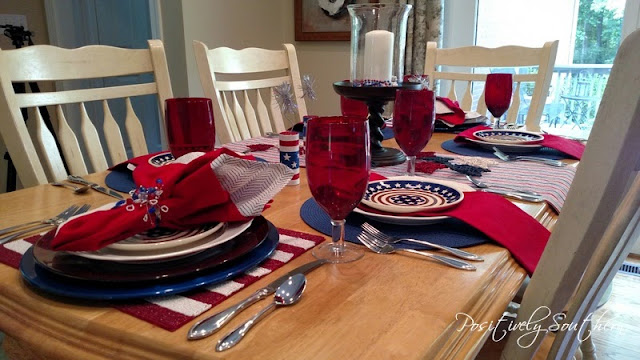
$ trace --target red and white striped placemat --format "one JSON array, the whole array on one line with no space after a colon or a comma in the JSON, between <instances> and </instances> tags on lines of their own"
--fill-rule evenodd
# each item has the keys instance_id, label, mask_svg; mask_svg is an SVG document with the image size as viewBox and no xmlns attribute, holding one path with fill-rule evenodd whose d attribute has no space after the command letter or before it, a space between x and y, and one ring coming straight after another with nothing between
<instances>
[{"instance_id":1,"label":"red and white striped placemat","mask_svg":"<svg viewBox=\"0 0 640 360\"><path fill-rule=\"evenodd\" d=\"M563 167L556 167L527 161L505 162L497 161L489 167L490 172L485 172L478 179L488 185L497 187L501 185L536 192L542 195L549 204L557 211L561 210L576 172L576 168L571 166ZM437 170L431 174L427 174L416 172L416 175L445 180L454 181L471 185L464 175L446 168ZM406 164L399 165L373 168L372 170L386 177L406 175ZM435 154L465 161L477 159L473 157L455 156L448 154ZM483 158L476 158L482 161L487 161Z\"/></svg>"},{"instance_id":2,"label":"red and white striped placemat","mask_svg":"<svg viewBox=\"0 0 640 360\"><path fill-rule=\"evenodd\" d=\"M576 171L576 167L554 167L538 163L521 161L515 162L502 162L494 159L494 165L490 167L491 172L484 172L480 180L490 186L507 186L540 193L555 210L559 212L563 205ZM279 157L278 138L260 137L244 140L239 142L226 144L224 146L234 151L241 152L248 149L246 145L255 144L269 144L275 146L265 151L258 151L249 153L266 161L276 163L280 161ZM448 169L440 169L431 174L415 173L418 175L470 184L464 175ZM406 164L399 165L373 168L372 170L386 177L406 175ZM480 162L488 160L484 158L468 157L448 154L435 154L465 161L472 161L477 158ZM305 168L305 156L300 154L300 166Z\"/></svg>"},{"instance_id":3,"label":"red and white striped placemat","mask_svg":"<svg viewBox=\"0 0 640 360\"><path fill-rule=\"evenodd\" d=\"M272 145L272 147L263 151L253 151L246 153L263 159L269 162L276 163L280 163L279 138L263 137L257 137L223 145L225 147L233 151L242 153L250 149L246 145L256 145L261 144ZM300 151L299 160L299 167L306 167L303 151Z\"/></svg>"},{"instance_id":4,"label":"red and white striped placemat","mask_svg":"<svg viewBox=\"0 0 640 360\"><path fill-rule=\"evenodd\" d=\"M123 312L169 331L175 331L196 317L225 300L240 290L281 267L325 240L322 236L315 235L284 229L278 229L280 236L279 244L273 254L265 261L234 279L204 287L181 294L135 300L126 303L118 302L113 307ZM19 267L21 257L40 236L33 236L25 239L16 240L0 246L0 262L15 268Z\"/></svg>"}]
</instances>

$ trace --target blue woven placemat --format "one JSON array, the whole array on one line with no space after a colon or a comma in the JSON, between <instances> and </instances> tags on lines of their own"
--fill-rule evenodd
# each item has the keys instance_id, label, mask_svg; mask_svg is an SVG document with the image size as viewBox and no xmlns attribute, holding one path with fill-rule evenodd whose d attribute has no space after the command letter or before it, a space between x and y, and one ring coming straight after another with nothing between
<instances>
[{"instance_id":1,"label":"blue woven placemat","mask_svg":"<svg viewBox=\"0 0 640 360\"><path fill-rule=\"evenodd\" d=\"M120 171L114 170L109 173L105 178L105 183L108 187L117 191L128 193L131 190L135 189L136 185L134 181L133 182L132 172L128 170L124 171Z\"/></svg>"},{"instance_id":2,"label":"blue woven placemat","mask_svg":"<svg viewBox=\"0 0 640 360\"><path fill-rule=\"evenodd\" d=\"M441 147L446 150L459 155L483 157L496 159L496 157L493 153L493 151L469 144L460 143L453 140L449 140L442 143ZM544 147L537 151L519 154L510 152L509 155L528 155L542 158L558 160L564 159L568 159L569 157L559 151Z\"/></svg>"},{"instance_id":3,"label":"blue woven placemat","mask_svg":"<svg viewBox=\"0 0 640 360\"><path fill-rule=\"evenodd\" d=\"M373 225L381 231L391 236L398 237L408 237L457 248L481 244L490 241L486 236L475 229L460 221L453 219L436 224L416 226L398 225L381 223L356 213L352 213L346 218L345 233L345 240L358 244L357 235L361 232L360 225L366 221ZM331 229L330 218L319 206L312 197L304 203L300 210L300 215L304 222L314 229L326 235L331 235ZM423 249L430 248L423 245L402 242L394 245L402 248Z\"/></svg>"},{"instance_id":4,"label":"blue woven placemat","mask_svg":"<svg viewBox=\"0 0 640 360\"><path fill-rule=\"evenodd\" d=\"M383 139L386 140L394 138L394 135L393 128L388 127L384 127L386 128L381 129L383 135Z\"/></svg>"}]
</instances>

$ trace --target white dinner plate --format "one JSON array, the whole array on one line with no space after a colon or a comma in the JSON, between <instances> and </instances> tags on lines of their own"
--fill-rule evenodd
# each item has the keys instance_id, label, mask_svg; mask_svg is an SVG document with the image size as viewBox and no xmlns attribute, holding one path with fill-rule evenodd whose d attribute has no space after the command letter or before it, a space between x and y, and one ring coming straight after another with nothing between
<instances>
[{"instance_id":1,"label":"white dinner plate","mask_svg":"<svg viewBox=\"0 0 640 360\"><path fill-rule=\"evenodd\" d=\"M149 231L142 233L109 245L105 248L124 251L144 251L170 248L190 243L204 238L214 233L224 226L223 222L205 225L197 228L186 230L153 229Z\"/></svg>"},{"instance_id":2,"label":"white dinner plate","mask_svg":"<svg viewBox=\"0 0 640 360\"><path fill-rule=\"evenodd\" d=\"M220 235L214 234L194 242L175 247L142 251L125 251L114 249L104 248L100 250L91 252L73 252L74 255L96 260L124 262L140 262L163 261L197 253L221 244L234 238L248 228L251 224L252 220L244 223L230 223L227 227Z\"/></svg>"}]
</instances>

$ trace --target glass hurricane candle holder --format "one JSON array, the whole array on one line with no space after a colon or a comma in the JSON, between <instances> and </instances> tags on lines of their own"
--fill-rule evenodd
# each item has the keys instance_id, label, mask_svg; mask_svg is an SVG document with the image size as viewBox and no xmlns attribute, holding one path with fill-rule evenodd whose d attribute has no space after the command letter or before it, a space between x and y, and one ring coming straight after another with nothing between
<instances>
[{"instance_id":1,"label":"glass hurricane candle holder","mask_svg":"<svg viewBox=\"0 0 640 360\"><path fill-rule=\"evenodd\" d=\"M389 4L356 4L347 6L351 19L351 55L350 80L354 85L369 86L396 86L403 78L407 23L408 15L412 7L411 5Z\"/></svg>"}]
</instances>

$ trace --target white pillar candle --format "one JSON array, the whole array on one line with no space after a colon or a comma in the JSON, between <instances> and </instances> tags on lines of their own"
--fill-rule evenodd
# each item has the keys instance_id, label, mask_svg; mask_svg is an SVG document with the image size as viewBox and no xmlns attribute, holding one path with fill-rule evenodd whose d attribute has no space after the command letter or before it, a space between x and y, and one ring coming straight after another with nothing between
<instances>
[{"instance_id":1,"label":"white pillar candle","mask_svg":"<svg viewBox=\"0 0 640 360\"><path fill-rule=\"evenodd\" d=\"M392 74L393 52L394 38L393 33L385 30L374 30L365 34L364 61L364 75L365 79L390 81Z\"/></svg>"}]
</instances>

